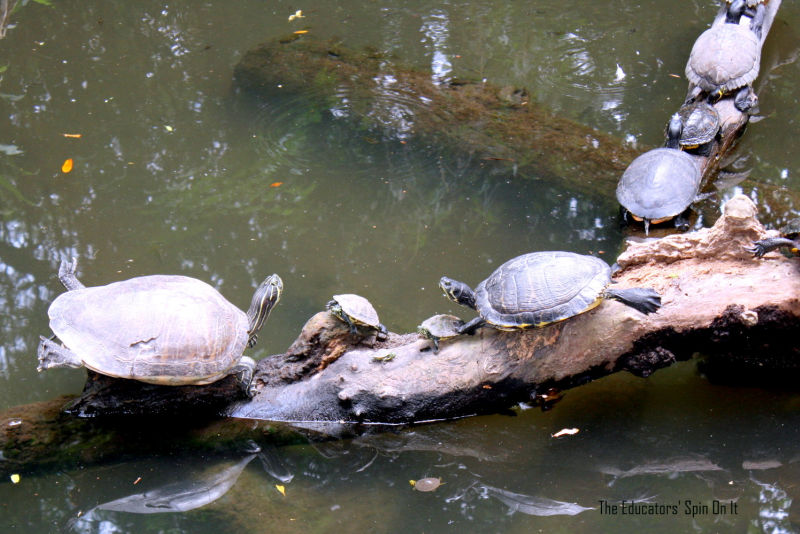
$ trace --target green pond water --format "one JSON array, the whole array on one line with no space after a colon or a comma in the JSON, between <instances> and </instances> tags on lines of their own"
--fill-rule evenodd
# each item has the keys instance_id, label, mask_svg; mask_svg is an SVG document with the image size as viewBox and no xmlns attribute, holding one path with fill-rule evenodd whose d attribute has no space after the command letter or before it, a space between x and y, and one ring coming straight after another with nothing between
<instances>
[{"instance_id":1,"label":"green pond water","mask_svg":"<svg viewBox=\"0 0 800 534\"><path fill-rule=\"evenodd\" d=\"M38 336L50 335L46 308L63 289L54 276L61 258L78 257L81 281L92 286L148 273L183 274L207 281L244 309L256 284L273 271L283 276L285 291L251 354L257 359L286 350L304 323L337 292L368 296L391 331L408 332L433 313L453 312L472 317L443 298L436 284L443 273L476 284L504 261L523 252L554 249L603 254L611 263L624 238L611 196L578 194L548 182L488 171L473 156L404 140L405 103L385 99L386 116L398 119L388 131L365 131L337 118L338 111L310 114L301 94L260 105L236 93L231 71L248 48L300 29L319 39L339 38L348 48L378 50L443 80L452 77L527 88L536 102L642 149L662 143L664 125L686 92L683 68L694 39L707 27L719 7L712 0L664 1L338 1L138 2L52 0L50 7L29 1L13 14L0 51L0 409L80 392L86 372L72 369L35 372ZM213 456L178 450L166 457L143 456L66 471L25 473L18 482L0 481L0 527L5 532L611 532L792 532L800 529L800 435L800 398L795 391L714 385L689 361L641 379L620 373L573 390L551 411L515 408L512 415L477 417L329 442L252 450L246 446ZM793 149L800 132L797 53L800 6L784 1L765 48L758 89L762 120L749 126L730 165L750 175L704 207L705 219L713 218L720 200L742 191L765 208L765 196L800 189L800 154ZM415 492L408 481L439 476L444 484L432 493ZM763 213L770 225L798 215L799 206ZM579 428L573 437L551 438L561 428ZM181 494L186 512L169 512ZM69 157L75 162L69 174L60 169ZM152 491L150 500L130 496Z\"/></svg>"}]
</instances>

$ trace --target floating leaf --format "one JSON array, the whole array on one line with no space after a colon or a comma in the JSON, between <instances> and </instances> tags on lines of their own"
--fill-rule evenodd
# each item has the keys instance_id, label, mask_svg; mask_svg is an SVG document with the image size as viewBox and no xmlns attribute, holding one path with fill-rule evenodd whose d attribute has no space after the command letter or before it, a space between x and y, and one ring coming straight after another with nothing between
<instances>
[{"instance_id":1,"label":"floating leaf","mask_svg":"<svg viewBox=\"0 0 800 534\"><path fill-rule=\"evenodd\" d=\"M16 484L20 482L20 475L18 474L11 474L10 477L10 481L11 479L12 483Z\"/></svg>"},{"instance_id":2,"label":"floating leaf","mask_svg":"<svg viewBox=\"0 0 800 534\"><path fill-rule=\"evenodd\" d=\"M82 136L82 134L78 133L74 134L68 133L62 133L61 135L66 138L81 138Z\"/></svg>"},{"instance_id":3,"label":"floating leaf","mask_svg":"<svg viewBox=\"0 0 800 534\"><path fill-rule=\"evenodd\" d=\"M165 125L164 127L167 132L173 132L174 128L173 127L169 125Z\"/></svg>"},{"instance_id":4,"label":"floating leaf","mask_svg":"<svg viewBox=\"0 0 800 534\"><path fill-rule=\"evenodd\" d=\"M137 479L132 483L135 485L139 483L142 479L142 477L137 477Z\"/></svg>"},{"instance_id":5,"label":"floating leaf","mask_svg":"<svg viewBox=\"0 0 800 534\"><path fill-rule=\"evenodd\" d=\"M309 30L298 30L293 32L293 33L299 35L305 34L309 32Z\"/></svg>"},{"instance_id":6,"label":"floating leaf","mask_svg":"<svg viewBox=\"0 0 800 534\"><path fill-rule=\"evenodd\" d=\"M62 165L61 170L64 174L71 172L73 168L73 163L74 163L72 158L67 158Z\"/></svg>"},{"instance_id":7,"label":"floating leaf","mask_svg":"<svg viewBox=\"0 0 800 534\"><path fill-rule=\"evenodd\" d=\"M279 187L284 183L282 182L274 182L270 184L270 187L275 188Z\"/></svg>"},{"instance_id":8,"label":"floating leaf","mask_svg":"<svg viewBox=\"0 0 800 534\"><path fill-rule=\"evenodd\" d=\"M296 12L288 17L288 19L290 22L296 19L303 18L304 18L304 15L302 14L302 10L297 10Z\"/></svg>"},{"instance_id":9,"label":"floating leaf","mask_svg":"<svg viewBox=\"0 0 800 534\"><path fill-rule=\"evenodd\" d=\"M416 480L409 480L410 485L413 487L415 487L416 483Z\"/></svg>"},{"instance_id":10,"label":"floating leaf","mask_svg":"<svg viewBox=\"0 0 800 534\"><path fill-rule=\"evenodd\" d=\"M284 496L286 495L285 488L285 486L276 484L275 486L278 491Z\"/></svg>"}]
</instances>

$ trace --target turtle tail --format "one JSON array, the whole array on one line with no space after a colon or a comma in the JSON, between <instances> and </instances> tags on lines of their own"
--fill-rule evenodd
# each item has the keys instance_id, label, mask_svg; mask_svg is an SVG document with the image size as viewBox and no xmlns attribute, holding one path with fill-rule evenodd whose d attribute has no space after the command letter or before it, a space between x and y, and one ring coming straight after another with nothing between
<instances>
[{"instance_id":1,"label":"turtle tail","mask_svg":"<svg viewBox=\"0 0 800 534\"><path fill-rule=\"evenodd\" d=\"M661 297L655 290L648 288L639 288L617 289L608 288L605 293L606 298L617 300L631 307L644 314L649 314L657 311L661 306Z\"/></svg>"}]
</instances>

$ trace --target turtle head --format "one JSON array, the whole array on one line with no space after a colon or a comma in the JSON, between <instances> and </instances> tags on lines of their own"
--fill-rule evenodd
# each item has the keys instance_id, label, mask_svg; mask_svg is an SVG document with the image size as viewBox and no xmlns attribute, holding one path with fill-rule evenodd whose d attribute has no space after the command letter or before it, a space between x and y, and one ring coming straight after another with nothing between
<instances>
[{"instance_id":1,"label":"turtle head","mask_svg":"<svg viewBox=\"0 0 800 534\"><path fill-rule=\"evenodd\" d=\"M742 15L745 11L746 7L746 0L732 0L729 4L726 16L726 23L738 24Z\"/></svg>"},{"instance_id":2,"label":"turtle head","mask_svg":"<svg viewBox=\"0 0 800 534\"><path fill-rule=\"evenodd\" d=\"M439 286L447 298L461 305L474 309L476 308L475 294L469 286L461 282L457 281L445 276L440 279Z\"/></svg>"},{"instance_id":3,"label":"turtle head","mask_svg":"<svg viewBox=\"0 0 800 534\"><path fill-rule=\"evenodd\" d=\"M667 132L667 139L666 148L681 148L679 143L683 128L683 124L679 113L674 113L669 122Z\"/></svg>"},{"instance_id":4,"label":"turtle head","mask_svg":"<svg viewBox=\"0 0 800 534\"><path fill-rule=\"evenodd\" d=\"M280 277L276 274L272 274L263 281L256 290L253 296L247 315L249 321L248 336L248 346L253 347L257 340L257 335L259 331L268 317L272 309L279 302L283 289L283 283Z\"/></svg>"}]
</instances>

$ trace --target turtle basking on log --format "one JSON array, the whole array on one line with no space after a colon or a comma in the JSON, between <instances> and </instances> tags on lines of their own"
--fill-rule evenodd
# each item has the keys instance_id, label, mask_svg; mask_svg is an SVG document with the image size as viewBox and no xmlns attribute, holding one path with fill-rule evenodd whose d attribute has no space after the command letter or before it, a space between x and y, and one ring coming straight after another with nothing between
<instances>
[{"instance_id":1,"label":"turtle basking on log","mask_svg":"<svg viewBox=\"0 0 800 534\"><path fill-rule=\"evenodd\" d=\"M459 304L475 309L479 313L478 317L457 328L459 334L473 334L478 327L486 326L508 331L541 327L567 319L590 310L598 305L605 299L617 300L645 314L656 312L662 303L657 291L645 288L611 289L611 267L598 257L560 251L526 253L503 264L473 290L464 283L443 276L439 285L446 297Z\"/></svg>"},{"instance_id":2,"label":"turtle basking on log","mask_svg":"<svg viewBox=\"0 0 800 534\"><path fill-rule=\"evenodd\" d=\"M76 277L76 262L62 261L58 276L68 291L55 299L48 311L51 329L65 346L42 336L38 349L39 371L55 367L85 367L103 375L162 385L201 385L213 383L230 374L237 374L248 394L255 363L252 359L243 355L244 348L255 346L257 334L281 296L283 284L278 274L269 275L255 291L249 310L246 314L227 300L214 288L202 281L185 276L163 275L144 276L96 287L85 287Z\"/></svg>"}]
</instances>

